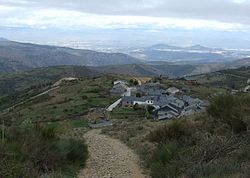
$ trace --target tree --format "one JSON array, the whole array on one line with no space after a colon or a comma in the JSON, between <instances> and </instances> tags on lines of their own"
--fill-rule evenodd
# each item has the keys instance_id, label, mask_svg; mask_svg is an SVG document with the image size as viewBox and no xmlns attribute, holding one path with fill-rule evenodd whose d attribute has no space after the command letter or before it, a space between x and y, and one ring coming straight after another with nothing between
<instances>
[{"instance_id":1,"label":"tree","mask_svg":"<svg viewBox=\"0 0 250 178\"><path fill-rule=\"evenodd\" d=\"M136 97L140 98L141 97L141 93L137 92L139 93L136 93Z\"/></svg>"},{"instance_id":2,"label":"tree","mask_svg":"<svg viewBox=\"0 0 250 178\"><path fill-rule=\"evenodd\" d=\"M134 80L133 84L136 86L140 83L136 80Z\"/></svg>"}]
</instances>

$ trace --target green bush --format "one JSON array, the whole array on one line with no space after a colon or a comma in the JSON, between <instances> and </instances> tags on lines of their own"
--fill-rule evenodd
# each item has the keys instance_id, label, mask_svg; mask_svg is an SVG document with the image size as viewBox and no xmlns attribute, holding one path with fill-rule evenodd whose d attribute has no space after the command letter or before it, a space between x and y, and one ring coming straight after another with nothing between
<instances>
[{"instance_id":1,"label":"green bush","mask_svg":"<svg viewBox=\"0 0 250 178\"><path fill-rule=\"evenodd\" d=\"M191 135L191 131L194 131L190 128L192 128L192 126L188 121L184 120L178 121L180 120L175 120L153 131L148 135L148 139L152 142L154 142L164 144L168 142L169 141L178 140L184 137L187 137Z\"/></svg>"},{"instance_id":2,"label":"green bush","mask_svg":"<svg viewBox=\"0 0 250 178\"><path fill-rule=\"evenodd\" d=\"M49 174L53 172L62 172L65 170L69 171L69 169L75 170L70 172L76 173L76 171L84 166L88 155L87 147L83 141L70 139L61 139L56 136L56 127L53 125L37 125L30 127L30 122L26 121L20 126L12 127L7 130L7 134L6 141L2 146L0 142L0 147L1 151L0 156L5 155L3 159L1 161L0 167L5 168L12 165L16 165L13 168L5 169L0 168L0 172L0 177L38 177L44 174ZM8 164L3 166L2 164Z\"/></svg>"},{"instance_id":3,"label":"green bush","mask_svg":"<svg viewBox=\"0 0 250 178\"><path fill-rule=\"evenodd\" d=\"M247 130L247 123L244 122L245 113L244 111L245 107L249 107L250 101L250 97L245 95L233 95L227 94L218 97L213 100L213 101L207 109L207 113L215 119L214 121L218 123L220 123L227 124L234 133L239 133Z\"/></svg>"},{"instance_id":4,"label":"green bush","mask_svg":"<svg viewBox=\"0 0 250 178\"><path fill-rule=\"evenodd\" d=\"M150 163L151 174L152 178L160 178L177 177L179 174L179 170L180 166L178 162L176 161L178 158L178 147L176 144L172 143L164 145L163 145L157 148L152 156L152 160L151 158Z\"/></svg>"},{"instance_id":5,"label":"green bush","mask_svg":"<svg viewBox=\"0 0 250 178\"><path fill-rule=\"evenodd\" d=\"M66 162L68 162L68 164L72 164L73 163L83 166L88 156L88 152L87 147L84 143L83 141L73 140L74 139L71 139L67 140L63 140L57 141L53 143L53 147L57 152L64 160Z\"/></svg>"},{"instance_id":6,"label":"green bush","mask_svg":"<svg viewBox=\"0 0 250 178\"><path fill-rule=\"evenodd\" d=\"M36 129L41 133L43 138L47 139L51 139L55 138L56 132L56 126L54 125L45 125L47 126L41 125L36 125Z\"/></svg>"}]
</instances>

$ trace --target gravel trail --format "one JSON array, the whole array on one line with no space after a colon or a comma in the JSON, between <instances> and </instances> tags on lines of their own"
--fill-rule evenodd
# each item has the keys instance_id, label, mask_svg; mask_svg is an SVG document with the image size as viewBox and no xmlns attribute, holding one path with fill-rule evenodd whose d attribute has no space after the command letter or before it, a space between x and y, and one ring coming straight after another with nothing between
<instances>
[{"instance_id":1,"label":"gravel trail","mask_svg":"<svg viewBox=\"0 0 250 178\"><path fill-rule=\"evenodd\" d=\"M84 136L88 145L89 153L89 158L86 167L82 170L78 176L78 178L145 178L139 165L139 159L137 155L129 148L118 140L112 138L108 136L100 134L101 130L91 130Z\"/></svg>"}]
</instances>

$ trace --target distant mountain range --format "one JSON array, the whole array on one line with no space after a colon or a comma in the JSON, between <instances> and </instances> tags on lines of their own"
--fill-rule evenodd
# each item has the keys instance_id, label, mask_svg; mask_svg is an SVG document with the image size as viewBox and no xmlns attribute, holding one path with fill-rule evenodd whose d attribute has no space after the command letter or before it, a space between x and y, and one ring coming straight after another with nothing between
<instances>
[{"instance_id":1,"label":"distant mountain range","mask_svg":"<svg viewBox=\"0 0 250 178\"><path fill-rule=\"evenodd\" d=\"M199 63L215 63L213 62L220 63L230 62L232 61L250 56L250 50L227 50L219 48L210 48L199 45L192 46L188 47L182 47L172 46L164 44L157 44L152 46L143 48L130 48L124 52L128 54L139 59L141 59L145 61L159 61L176 62L183 61Z\"/></svg>"},{"instance_id":2,"label":"distant mountain range","mask_svg":"<svg viewBox=\"0 0 250 178\"><path fill-rule=\"evenodd\" d=\"M27 43L21 43L7 40L3 38L0 38L0 73L27 71L37 68L43 68L57 66L86 66L81 68L77 68L77 70L85 70L92 74L118 74L144 76L157 76L162 75L172 77L178 77L212 72L229 68L233 68L250 65L250 58L244 58L250 54L248 51L230 51L217 48L210 48L198 45L187 47L179 47L162 44L152 45L154 46L139 49L131 48L125 51L128 54L118 53L98 52L90 50L76 49L61 47L43 45L39 45Z\"/></svg>"},{"instance_id":3,"label":"distant mountain range","mask_svg":"<svg viewBox=\"0 0 250 178\"><path fill-rule=\"evenodd\" d=\"M109 53L99 52L88 50L84 50L68 48L40 45L31 44L27 43L20 43L0 38L0 72L7 72L20 71L27 70L39 67L44 67L66 65L93 66L97 66L112 65L114 64L119 65L126 64L141 63L141 61L135 58L125 54L119 53Z\"/></svg>"}]
</instances>

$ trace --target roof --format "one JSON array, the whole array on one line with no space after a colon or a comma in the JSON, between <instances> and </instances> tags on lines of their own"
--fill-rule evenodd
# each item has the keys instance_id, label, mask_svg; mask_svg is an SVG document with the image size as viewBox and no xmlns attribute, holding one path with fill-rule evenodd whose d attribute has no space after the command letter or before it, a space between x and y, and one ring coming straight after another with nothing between
<instances>
[{"instance_id":1,"label":"roof","mask_svg":"<svg viewBox=\"0 0 250 178\"><path fill-rule=\"evenodd\" d=\"M180 100L181 99L176 99L176 100L170 103L169 104L173 106L175 106L179 108L183 108L185 105L184 101Z\"/></svg>"},{"instance_id":2,"label":"roof","mask_svg":"<svg viewBox=\"0 0 250 178\"><path fill-rule=\"evenodd\" d=\"M118 84L116 85L112 88L110 92L113 93L123 93L127 90L125 86L121 84Z\"/></svg>"},{"instance_id":3,"label":"roof","mask_svg":"<svg viewBox=\"0 0 250 178\"><path fill-rule=\"evenodd\" d=\"M176 114L178 115L178 110L171 106L171 105L168 104L164 106L157 110L157 112L166 112L172 111ZM164 110L164 109L168 109L165 111Z\"/></svg>"},{"instance_id":4,"label":"roof","mask_svg":"<svg viewBox=\"0 0 250 178\"><path fill-rule=\"evenodd\" d=\"M169 93L173 93L174 94L179 92L180 90L177 88L175 87L171 87L167 89L168 94Z\"/></svg>"}]
</instances>

